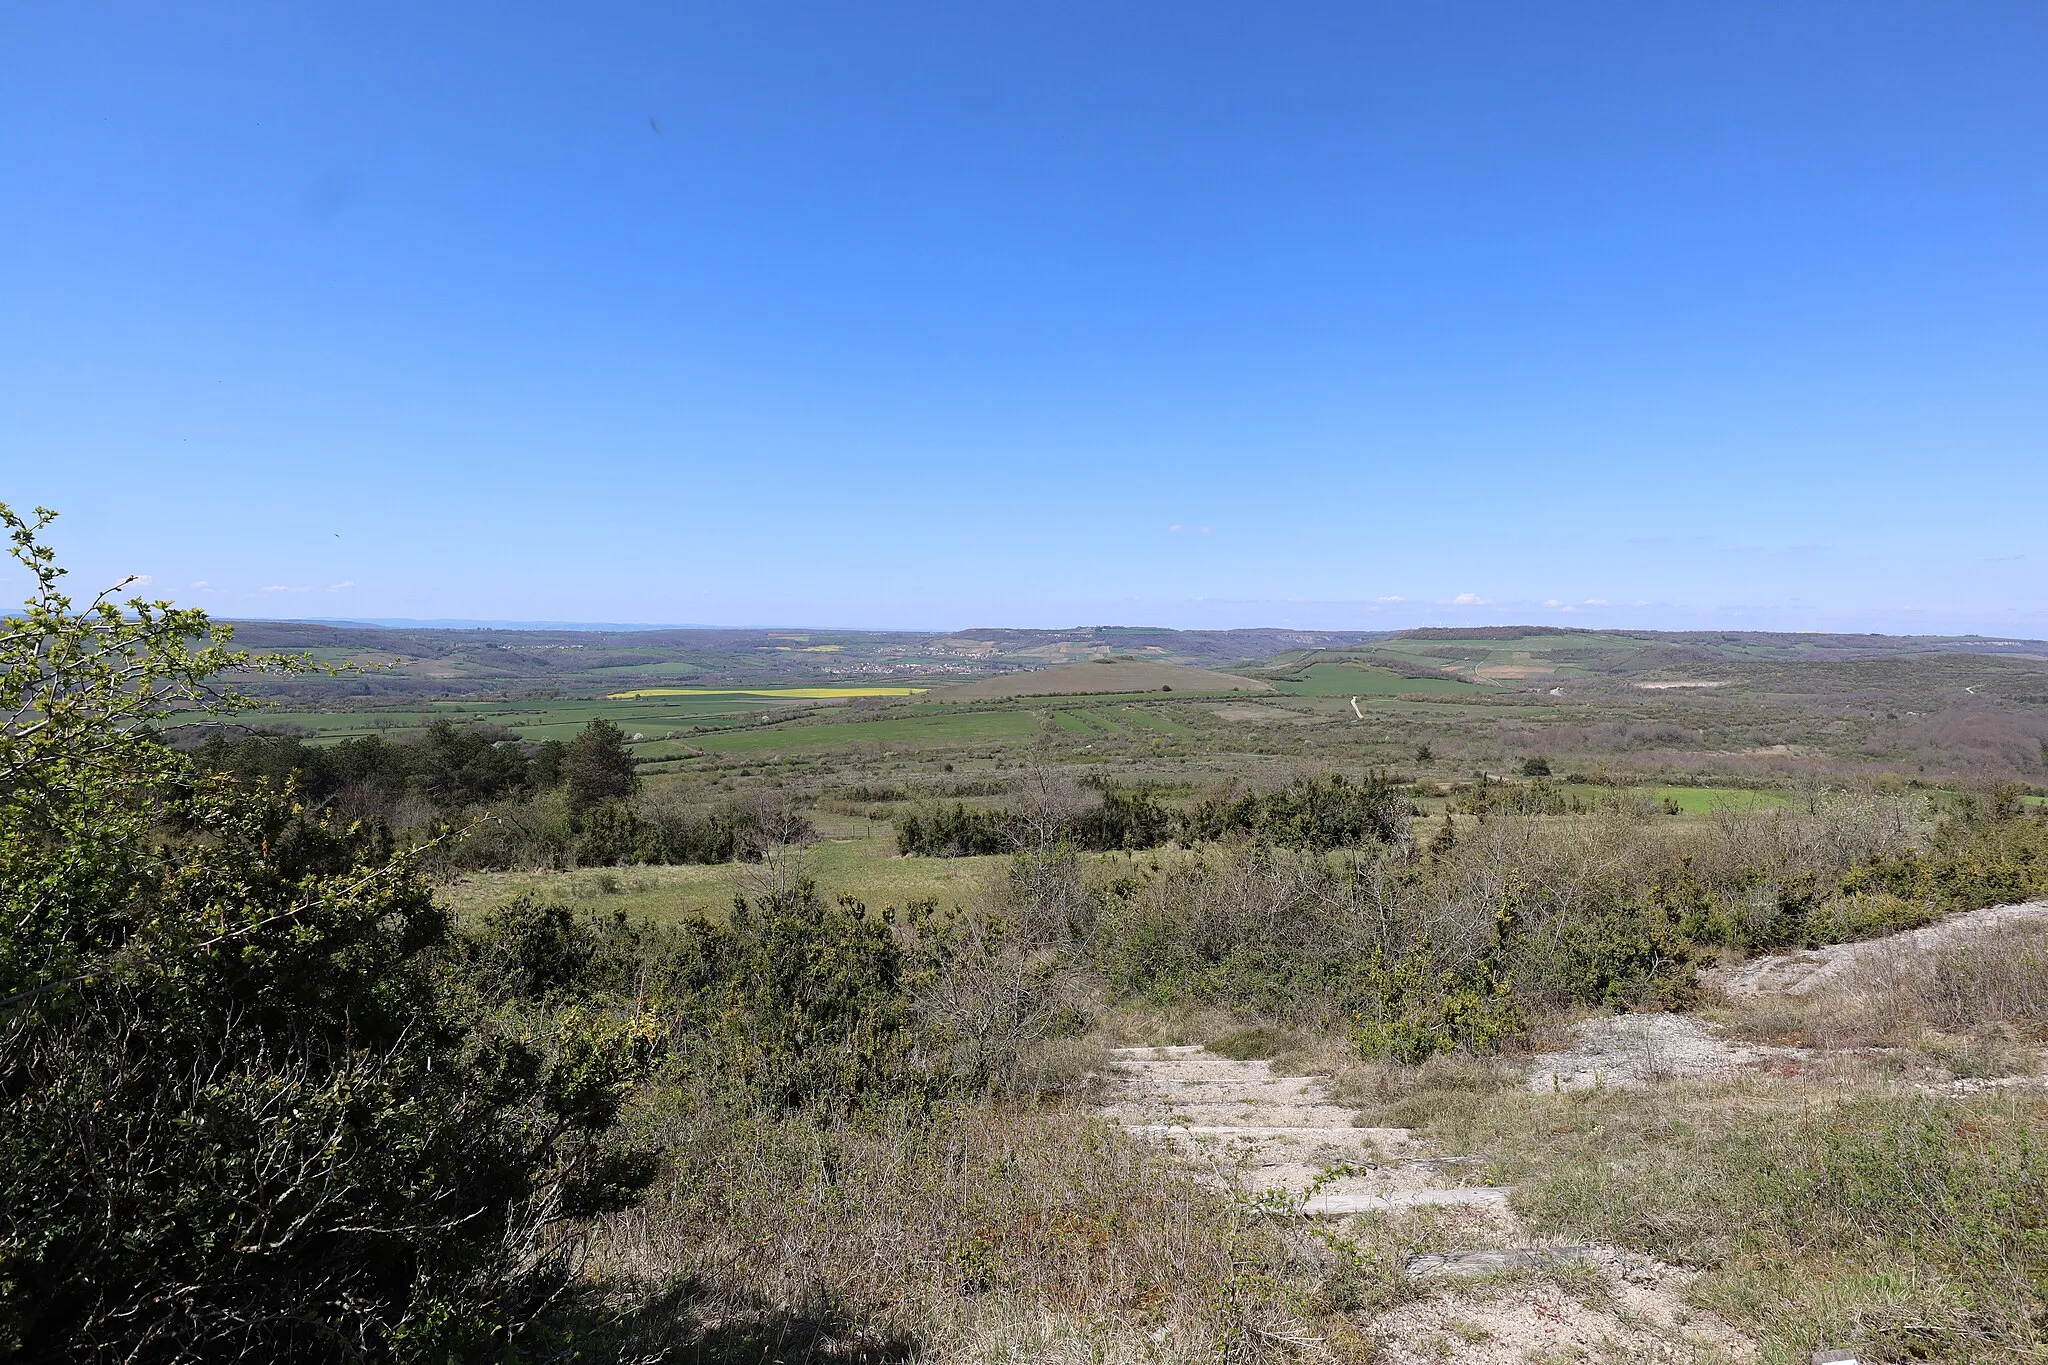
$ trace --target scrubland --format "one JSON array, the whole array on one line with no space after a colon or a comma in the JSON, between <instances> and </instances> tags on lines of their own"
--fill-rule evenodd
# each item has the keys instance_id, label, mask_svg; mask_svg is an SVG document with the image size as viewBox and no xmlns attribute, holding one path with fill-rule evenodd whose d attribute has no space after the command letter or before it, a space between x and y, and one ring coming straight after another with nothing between
<instances>
[{"instance_id":1,"label":"scrubland","mask_svg":"<svg viewBox=\"0 0 2048 1365\"><path fill-rule=\"evenodd\" d=\"M1449 1245L1439 1215L1366 1216L1326 1229L1217 1185L1090 1116L1107 1043L1190 1041L1323 1074L1366 1123L1408 1127L1445 1150L1479 1155L1532 1231L1568 1242L1598 1242L1699 1272L1686 1293L1781 1361L1847 1341L1879 1358L2008 1358L2040 1351L2048 1105L2036 1087L1957 1088L1991 1057L2000 1075L2032 1073L2044 1030L2048 962L2038 926L1945 949L1905 992L1879 989L1862 969L1804 1009L1837 1031L1823 1042L1786 1021L1783 1003L1717 1001L1694 970L1761 950L1849 941L2048 886L2048 828L1995 802L1938 822L1913 798L1840 794L1798 810L1746 811L1691 825L1621 814L1473 819L1445 841L1361 846L1338 858L1249 842L1208 845L1136 872L1053 848L1023 852L965 915L826 906L792 891L806 926L854 915L898 944L899 1042L872 1047L874 1013L840 1017L838 1088L774 1105L746 1089L771 1073L700 1054L646 1095L638 1119L668 1156L646 1200L593 1226L585 1287L614 1310L623 1341L691 1339L698 1359L1374 1359L1378 1319L1432 1289L1403 1272L1404 1259ZM1686 1006L1718 1010L1736 1029L1828 1048L1794 1073L1557 1093L1530 1089L1523 1058L1580 1013ZM1599 1296L1598 1277L1563 1266L1537 1273L1569 1292Z\"/></svg>"},{"instance_id":2,"label":"scrubland","mask_svg":"<svg viewBox=\"0 0 2048 1365\"><path fill-rule=\"evenodd\" d=\"M1959 914L2048 896L2048 819L2021 779L2042 739L2029 660L1789 660L1770 642L1411 637L1262 670L1275 692L1220 701L1062 698L941 713L920 697L649 741L597 719L546 739L450 722L406 743L235 732L224 679L271 671L312 697L299 663L236 655L202 615L148 603L73 606L33 523L0 506L38 597L0 636L0 1104L0 1356L31 1361L1486 1361L1515 1357L1491 1304L1592 1305L1625 1328L1628 1293L1592 1261L1536 1258L1454 1283L1418 1275L1412 1257L1504 1240L1442 1208L1367 1210L1329 1219L1103 1116L1124 1045L1182 1043L1319 1077L1331 1100L1500 1186L1521 1235L1651 1259L1680 1309L1727 1327L1691 1357L1794 1362L1825 1346L1880 1360L2048 1360L2048 1099L2037 1074L2048 1033L2048 938L2036 920L1947 933ZM1765 1061L1626 1084L1531 1085L1540 1057L1626 1015L1654 1016ZM1923 718L1923 697L2004 688L1983 726L1970 700ZM166 725L202 711L216 728L166 744ZM751 641L763 659L812 641Z\"/></svg>"}]
</instances>

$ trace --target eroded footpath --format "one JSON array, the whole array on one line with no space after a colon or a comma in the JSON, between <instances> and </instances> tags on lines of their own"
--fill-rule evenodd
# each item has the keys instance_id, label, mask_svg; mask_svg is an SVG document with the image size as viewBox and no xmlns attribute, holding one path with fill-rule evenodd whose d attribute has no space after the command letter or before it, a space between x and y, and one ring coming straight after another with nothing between
<instances>
[{"instance_id":1,"label":"eroded footpath","mask_svg":"<svg viewBox=\"0 0 2048 1365\"><path fill-rule=\"evenodd\" d=\"M1116 1084L1101 1113L1141 1139L1170 1144L1200 1177L1278 1216L1319 1218L1340 1243L1364 1219L1429 1219L1440 1251L1409 1257L1403 1267L1415 1297L1370 1324L1389 1365L1430 1362L1500 1365L1537 1358L1694 1362L1753 1359L1754 1346L1717 1319L1686 1306L1680 1294L1690 1275L1654 1260L1608 1247L1547 1243L1531 1237L1511 1210L1511 1190L1485 1183L1485 1164L1474 1156L1436 1151L1407 1129L1362 1126L1353 1110L1333 1103L1318 1078L1274 1074L1270 1062L1229 1060L1197 1046L1116 1048Z\"/></svg>"}]
</instances>

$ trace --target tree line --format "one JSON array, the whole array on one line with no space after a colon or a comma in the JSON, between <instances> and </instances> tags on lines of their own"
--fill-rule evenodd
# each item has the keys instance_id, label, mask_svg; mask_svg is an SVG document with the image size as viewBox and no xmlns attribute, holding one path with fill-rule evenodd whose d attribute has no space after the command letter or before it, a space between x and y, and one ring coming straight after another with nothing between
<instances>
[{"instance_id":1,"label":"tree line","mask_svg":"<svg viewBox=\"0 0 2048 1365\"><path fill-rule=\"evenodd\" d=\"M941 857L1001 854L1062 843L1082 851L1136 850L1238 839L1285 847L1320 850L1406 841L1413 805L1382 772L1370 771L1357 783L1340 773L1303 776L1278 789L1212 795L1185 809L1168 806L1153 790L1102 785L1096 803L1050 815L1037 807L977 808L961 804L905 814L896 822L899 853Z\"/></svg>"},{"instance_id":2,"label":"tree line","mask_svg":"<svg viewBox=\"0 0 2048 1365\"><path fill-rule=\"evenodd\" d=\"M643 786L625 735L613 721L594 717L569 741L524 742L507 729L487 724L461 725L442 717L413 739L396 742L372 735L320 746L291 735L247 733L232 737L217 725L185 748L196 770L293 796L344 819L360 818L411 835L451 827L468 814L488 807L494 819L437 853L439 864L478 868L609 866L625 864L714 864L755 859L765 845L805 838L809 826L788 812L756 803L728 803L703 808L639 800Z\"/></svg>"},{"instance_id":3,"label":"tree line","mask_svg":"<svg viewBox=\"0 0 2048 1365\"><path fill-rule=\"evenodd\" d=\"M409 794L419 796L442 813L457 813L474 806L562 789L579 809L632 795L640 784L624 734L614 722L594 717L572 741L523 742L512 731L490 724L461 725L440 717L414 739L396 743L377 736L344 739L331 746L312 745L294 735L250 733L231 738L220 726L211 727L191 752L196 763L206 771L230 774L245 782L267 782L281 789L288 781L302 798L320 803L353 797L353 807L363 810L387 809Z\"/></svg>"}]
</instances>

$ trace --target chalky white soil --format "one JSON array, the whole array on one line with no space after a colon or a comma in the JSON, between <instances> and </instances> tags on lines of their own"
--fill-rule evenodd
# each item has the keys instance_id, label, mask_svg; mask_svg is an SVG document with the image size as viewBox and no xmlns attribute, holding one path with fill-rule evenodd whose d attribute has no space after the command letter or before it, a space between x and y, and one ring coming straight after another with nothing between
<instances>
[{"instance_id":1,"label":"chalky white soil","mask_svg":"<svg viewBox=\"0 0 2048 1365\"><path fill-rule=\"evenodd\" d=\"M1714 1027L1682 1013L1602 1016L1574 1024L1570 1047L1533 1057L1529 1083L1536 1089L1570 1089L1598 1085L1637 1086L1658 1080L1684 1078L1731 1079L1746 1072L1795 1070L1813 1055L1808 1049L1750 1044L1725 1039ZM1955 915L1923 928L1882 938L1756 958L1740 965L1702 972L1701 984L1732 999L1778 996L1801 998L1850 981L1859 973L1886 963L1908 969L1919 954L1956 946L1988 931L2016 924L2048 925L2048 901L1990 907ZM2028 1083L2034 1078L1958 1082L1946 1088L1959 1090Z\"/></svg>"},{"instance_id":2,"label":"chalky white soil","mask_svg":"<svg viewBox=\"0 0 2048 1365\"><path fill-rule=\"evenodd\" d=\"M1702 973L1701 982L1731 997L1782 995L1797 997L1809 995L1825 986L1844 981L1860 967L1893 957L1953 947L1993 929L2015 924L2048 923L2048 900L1989 907L1950 916L1924 928L1880 938L1758 958L1735 967Z\"/></svg>"},{"instance_id":3,"label":"chalky white soil","mask_svg":"<svg viewBox=\"0 0 2048 1365\"><path fill-rule=\"evenodd\" d=\"M1607 1015L1581 1021L1572 1027L1572 1045L1563 1051L1536 1053L1529 1072L1530 1086L1538 1090L1573 1089L1594 1086L1639 1086L1658 1080L1684 1078L1730 1079L1744 1071L1796 1065L1808 1055L1805 1049L1745 1044L1725 1040L1711 1027L1687 1015L1673 1014Z\"/></svg>"}]
</instances>

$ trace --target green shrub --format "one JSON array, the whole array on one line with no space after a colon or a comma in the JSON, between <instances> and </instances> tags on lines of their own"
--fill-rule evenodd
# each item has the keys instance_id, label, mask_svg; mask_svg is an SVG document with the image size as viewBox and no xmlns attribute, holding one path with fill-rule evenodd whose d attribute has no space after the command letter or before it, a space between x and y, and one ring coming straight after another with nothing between
<instances>
[{"instance_id":1,"label":"green shrub","mask_svg":"<svg viewBox=\"0 0 2048 1365\"><path fill-rule=\"evenodd\" d=\"M1069 825L1069 841L1077 848L1095 851L1151 849L1167 844L1179 836L1180 826L1175 813L1163 805L1151 791L1105 787L1099 805L1075 817Z\"/></svg>"},{"instance_id":2,"label":"green shrub","mask_svg":"<svg viewBox=\"0 0 2048 1365\"><path fill-rule=\"evenodd\" d=\"M554 1017L517 1028L458 1009L466 994L440 988L450 949L447 920L381 828L338 826L293 804L287 792L197 770L153 738L173 704L208 705L222 668L264 664L233 654L202 615L141 601L73 610L37 530L0 506L38 592L0 637L0 1046L0 1356L37 1360L390 1359L516 1358L532 1321L566 1282L580 1242L566 1223L622 1206L653 1178L649 1154L619 1141L614 1124L650 1056L653 1034L629 1016Z\"/></svg>"},{"instance_id":3,"label":"green shrub","mask_svg":"<svg viewBox=\"0 0 2048 1365\"><path fill-rule=\"evenodd\" d=\"M849 897L828 904L808 881L788 891L736 902L725 923L692 922L659 967L658 984L682 1059L719 1076L721 1089L740 1102L775 1108L813 1106L840 1108L912 1085L912 1031L903 952L890 928Z\"/></svg>"},{"instance_id":4,"label":"green shrub","mask_svg":"<svg viewBox=\"0 0 2048 1365\"><path fill-rule=\"evenodd\" d=\"M736 805L702 812L660 807L645 813L622 799L592 804L570 816L573 859L577 866L716 864L738 861L759 861L761 847L771 839L758 811ZM774 838L784 842L802 842L813 836L809 821L784 814Z\"/></svg>"},{"instance_id":5,"label":"green shrub","mask_svg":"<svg viewBox=\"0 0 2048 1365\"><path fill-rule=\"evenodd\" d=\"M897 844L900 854L946 857L986 855L1008 853L1019 847L1019 839L1007 811L969 808L957 802L952 807L926 812L909 812L898 821Z\"/></svg>"},{"instance_id":6,"label":"green shrub","mask_svg":"<svg viewBox=\"0 0 2048 1365\"><path fill-rule=\"evenodd\" d=\"M1601 910L1563 921L1556 928L1558 986L1564 998L1572 1003L1621 1009L1649 1006L1668 1008L1683 1004L1691 995L1693 970L1690 949L1657 912L1628 907Z\"/></svg>"},{"instance_id":7,"label":"green shrub","mask_svg":"<svg viewBox=\"0 0 2048 1365\"><path fill-rule=\"evenodd\" d=\"M1340 774L1303 777L1276 791L1206 799L1183 817L1181 838L1188 843L1247 837L1278 846L1325 850L1374 842L1394 844L1407 841L1410 804L1385 775L1374 770L1357 786Z\"/></svg>"},{"instance_id":8,"label":"green shrub","mask_svg":"<svg viewBox=\"0 0 2048 1365\"><path fill-rule=\"evenodd\" d=\"M1526 1035L1526 1025L1508 979L1488 961L1463 970L1440 963L1424 943L1414 947L1389 966L1377 953L1364 970L1369 994L1352 1020L1351 1040L1363 1058L1417 1065L1436 1055L1459 1049L1474 1052L1491 1052Z\"/></svg>"},{"instance_id":9,"label":"green shrub","mask_svg":"<svg viewBox=\"0 0 2048 1365\"><path fill-rule=\"evenodd\" d=\"M2007 812L1996 818L1958 818L1941 827L1930 849L1910 852L1858 867L1842 879L1842 890L1848 894L1882 892L1902 900L1928 904L1943 912L2028 900L2048 893L2048 821Z\"/></svg>"}]
</instances>

